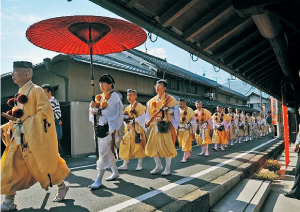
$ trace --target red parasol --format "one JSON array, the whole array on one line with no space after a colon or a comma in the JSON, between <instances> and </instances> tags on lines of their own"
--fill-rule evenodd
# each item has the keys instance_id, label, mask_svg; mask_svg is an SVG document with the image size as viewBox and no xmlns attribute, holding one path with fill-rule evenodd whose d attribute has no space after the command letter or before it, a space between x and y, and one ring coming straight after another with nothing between
<instances>
[{"instance_id":1,"label":"red parasol","mask_svg":"<svg viewBox=\"0 0 300 212\"><path fill-rule=\"evenodd\" d=\"M126 21L106 17L92 16L67 16L65 17L61 17L53 18L41 21L34 24L29 27L26 32L26 36L28 40L37 46L45 49L67 54L90 55L91 67L92 101L95 101L94 78L93 60L92 55L95 54L99 55L119 52L129 50L142 44L146 39L146 34L143 29L136 25ZM94 122L96 125L96 117L94 117Z\"/></svg>"},{"instance_id":2,"label":"red parasol","mask_svg":"<svg viewBox=\"0 0 300 212\"><path fill-rule=\"evenodd\" d=\"M94 88L93 54L106 54L119 52L129 50L142 44L146 39L146 34L144 30L138 26L129 22L122 20L105 17L93 16L67 16L65 17L61 17L53 18L41 21L34 24L29 27L26 32L26 35L29 41L38 46L45 49L68 54L90 55L91 63L92 100L94 100L95 95Z\"/></svg>"},{"instance_id":3,"label":"red parasol","mask_svg":"<svg viewBox=\"0 0 300 212\"><path fill-rule=\"evenodd\" d=\"M42 48L58 52L67 54L86 55L90 54L90 47L93 46L93 54L101 55L125 51L141 45L146 39L146 34L143 29L136 25L126 21L106 17L92 16L67 16L65 17L61 17L44 20L31 25L27 30L26 35L29 41Z\"/></svg>"}]
</instances>

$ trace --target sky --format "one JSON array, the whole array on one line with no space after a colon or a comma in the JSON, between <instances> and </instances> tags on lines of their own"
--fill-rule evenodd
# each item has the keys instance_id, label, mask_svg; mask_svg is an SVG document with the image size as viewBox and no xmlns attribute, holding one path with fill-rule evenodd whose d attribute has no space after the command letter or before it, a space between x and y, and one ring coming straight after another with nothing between
<instances>
[{"instance_id":1,"label":"sky","mask_svg":"<svg viewBox=\"0 0 300 212\"><path fill-rule=\"evenodd\" d=\"M73 0L69 2L68 0L1 0L1 74L7 73L12 71L12 67L13 61L23 60L32 62L34 64L41 63L45 57L51 58L57 55L58 53L43 49L36 46L29 42L26 37L25 34L28 27L36 22L55 17L75 15L92 15L109 17L123 19L115 14L87 0ZM221 84L228 82L227 78L231 78L231 75L222 70L215 72L212 65L200 59L196 62L192 61L189 53L170 43L159 37L156 42L151 42L149 39L136 49L143 51L147 50L148 53L167 60L168 62L195 73L216 81Z\"/></svg>"}]
</instances>

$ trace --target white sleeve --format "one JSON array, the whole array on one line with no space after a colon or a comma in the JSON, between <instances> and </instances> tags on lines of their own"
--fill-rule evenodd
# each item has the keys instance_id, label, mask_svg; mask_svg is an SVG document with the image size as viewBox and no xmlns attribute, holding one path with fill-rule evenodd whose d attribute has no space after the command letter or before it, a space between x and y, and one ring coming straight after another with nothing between
<instances>
[{"instance_id":1,"label":"white sleeve","mask_svg":"<svg viewBox=\"0 0 300 212\"><path fill-rule=\"evenodd\" d=\"M112 133L120 128L123 122L123 105L117 93L113 92L111 95L110 99L109 99L107 108L103 109L102 111L102 115L107 119L109 127L109 133Z\"/></svg>"},{"instance_id":2,"label":"white sleeve","mask_svg":"<svg viewBox=\"0 0 300 212\"><path fill-rule=\"evenodd\" d=\"M136 118L135 117L135 122L136 122L142 127L144 131L146 131L145 124L145 122L146 118L145 120L146 115L144 112L143 114L139 116Z\"/></svg>"},{"instance_id":3,"label":"white sleeve","mask_svg":"<svg viewBox=\"0 0 300 212\"><path fill-rule=\"evenodd\" d=\"M91 108L90 106L89 111L89 121L94 124L94 115L93 111L98 112L99 109L97 108Z\"/></svg>"},{"instance_id":4,"label":"white sleeve","mask_svg":"<svg viewBox=\"0 0 300 212\"><path fill-rule=\"evenodd\" d=\"M219 126L214 119L213 121L212 119L213 124L213 128L215 128L219 127Z\"/></svg>"},{"instance_id":5,"label":"white sleeve","mask_svg":"<svg viewBox=\"0 0 300 212\"><path fill-rule=\"evenodd\" d=\"M190 122L192 126L193 131L195 131L197 126L196 122L195 117L192 117L190 121Z\"/></svg>"},{"instance_id":6,"label":"white sleeve","mask_svg":"<svg viewBox=\"0 0 300 212\"><path fill-rule=\"evenodd\" d=\"M214 127L212 119L210 117L207 121L211 129L213 129L213 125Z\"/></svg>"},{"instance_id":7,"label":"white sleeve","mask_svg":"<svg viewBox=\"0 0 300 212\"><path fill-rule=\"evenodd\" d=\"M180 112L179 107L180 106L176 105L172 108L170 108L170 111L174 111L173 112L171 115L172 119L172 123L175 129L177 129L178 125L179 125L180 117Z\"/></svg>"}]
</instances>

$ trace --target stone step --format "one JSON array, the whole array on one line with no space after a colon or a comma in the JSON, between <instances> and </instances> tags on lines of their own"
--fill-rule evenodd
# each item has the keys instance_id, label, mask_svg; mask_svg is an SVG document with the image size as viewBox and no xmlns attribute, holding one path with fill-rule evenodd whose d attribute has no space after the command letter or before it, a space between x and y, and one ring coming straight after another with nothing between
<instances>
[{"instance_id":1,"label":"stone step","mask_svg":"<svg viewBox=\"0 0 300 212\"><path fill-rule=\"evenodd\" d=\"M250 179L243 179L239 184L235 186L232 190L211 209L211 212L256 212L260 211L260 209L270 190L271 183L270 181L266 181Z\"/></svg>"}]
</instances>

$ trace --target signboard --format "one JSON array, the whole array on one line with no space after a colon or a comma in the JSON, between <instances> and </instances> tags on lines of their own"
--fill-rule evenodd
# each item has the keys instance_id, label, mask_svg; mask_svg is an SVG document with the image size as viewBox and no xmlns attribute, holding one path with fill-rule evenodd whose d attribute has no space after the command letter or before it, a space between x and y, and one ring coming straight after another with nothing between
<instances>
[{"instance_id":1,"label":"signboard","mask_svg":"<svg viewBox=\"0 0 300 212\"><path fill-rule=\"evenodd\" d=\"M271 111L272 123L273 125L277 125L278 123L278 107L277 100L271 96L270 95L271 107Z\"/></svg>"}]
</instances>

